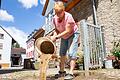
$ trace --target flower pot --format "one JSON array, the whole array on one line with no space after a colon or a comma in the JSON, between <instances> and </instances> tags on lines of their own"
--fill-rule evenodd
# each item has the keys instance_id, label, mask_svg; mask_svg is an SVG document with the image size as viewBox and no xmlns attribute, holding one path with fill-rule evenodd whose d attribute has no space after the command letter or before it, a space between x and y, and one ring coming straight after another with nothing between
<instances>
[{"instance_id":1,"label":"flower pot","mask_svg":"<svg viewBox=\"0 0 120 80\"><path fill-rule=\"evenodd\" d=\"M112 60L106 60L105 63L105 67L106 69L113 68L112 64Z\"/></svg>"}]
</instances>

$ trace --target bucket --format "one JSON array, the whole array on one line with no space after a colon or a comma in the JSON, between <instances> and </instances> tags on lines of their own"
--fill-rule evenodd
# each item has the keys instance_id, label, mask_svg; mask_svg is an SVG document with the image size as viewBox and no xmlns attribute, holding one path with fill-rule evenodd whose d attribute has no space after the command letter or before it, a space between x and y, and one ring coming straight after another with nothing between
<instances>
[{"instance_id":1,"label":"bucket","mask_svg":"<svg viewBox=\"0 0 120 80\"><path fill-rule=\"evenodd\" d=\"M38 80L46 80L46 70L48 65L48 61L49 63L51 56L52 58L52 55L56 53L56 47L52 41L50 41L52 40L46 37L40 37L42 38L38 38L35 42L35 48L39 55L42 55L40 57L41 59L40 64L39 68L40 66L40 79Z\"/></svg>"},{"instance_id":2,"label":"bucket","mask_svg":"<svg viewBox=\"0 0 120 80\"><path fill-rule=\"evenodd\" d=\"M38 38L35 42L35 48L37 52L41 55L42 54L55 54L56 50L56 46L55 45L49 38L45 37L40 37L42 38Z\"/></svg>"}]
</instances>

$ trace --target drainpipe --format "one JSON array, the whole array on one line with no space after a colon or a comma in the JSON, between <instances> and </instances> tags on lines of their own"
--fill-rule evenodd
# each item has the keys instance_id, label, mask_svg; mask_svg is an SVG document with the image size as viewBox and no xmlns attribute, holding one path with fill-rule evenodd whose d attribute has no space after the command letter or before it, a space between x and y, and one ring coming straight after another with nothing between
<instances>
[{"instance_id":1,"label":"drainpipe","mask_svg":"<svg viewBox=\"0 0 120 80\"><path fill-rule=\"evenodd\" d=\"M92 0L92 5L93 13L93 17L94 25L98 25L97 20L96 11L95 4L96 6L95 0Z\"/></svg>"}]
</instances>

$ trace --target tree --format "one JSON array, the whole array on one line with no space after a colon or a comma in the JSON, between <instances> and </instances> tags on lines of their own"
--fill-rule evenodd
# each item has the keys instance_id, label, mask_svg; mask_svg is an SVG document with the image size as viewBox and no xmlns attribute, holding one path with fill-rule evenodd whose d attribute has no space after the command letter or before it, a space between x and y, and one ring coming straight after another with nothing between
<instances>
[{"instance_id":1,"label":"tree","mask_svg":"<svg viewBox=\"0 0 120 80\"><path fill-rule=\"evenodd\" d=\"M14 43L13 46L13 48L20 48L20 45L18 43Z\"/></svg>"}]
</instances>

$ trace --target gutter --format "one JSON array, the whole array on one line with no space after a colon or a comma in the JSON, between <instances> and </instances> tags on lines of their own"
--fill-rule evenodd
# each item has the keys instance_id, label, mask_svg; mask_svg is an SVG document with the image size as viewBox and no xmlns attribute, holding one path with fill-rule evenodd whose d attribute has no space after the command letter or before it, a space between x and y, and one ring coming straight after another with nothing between
<instances>
[{"instance_id":1,"label":"gutter","mask_svg":"<svg viewBox=\"0 0 120 80\"><path fill-rule=\"evenodd\" d=\"M98 25L97 20L96 10L95 5L96 5L95 0L92 0L92 5L93 13L93 17L94 25Z\"/></svg>"}]
</instances>

